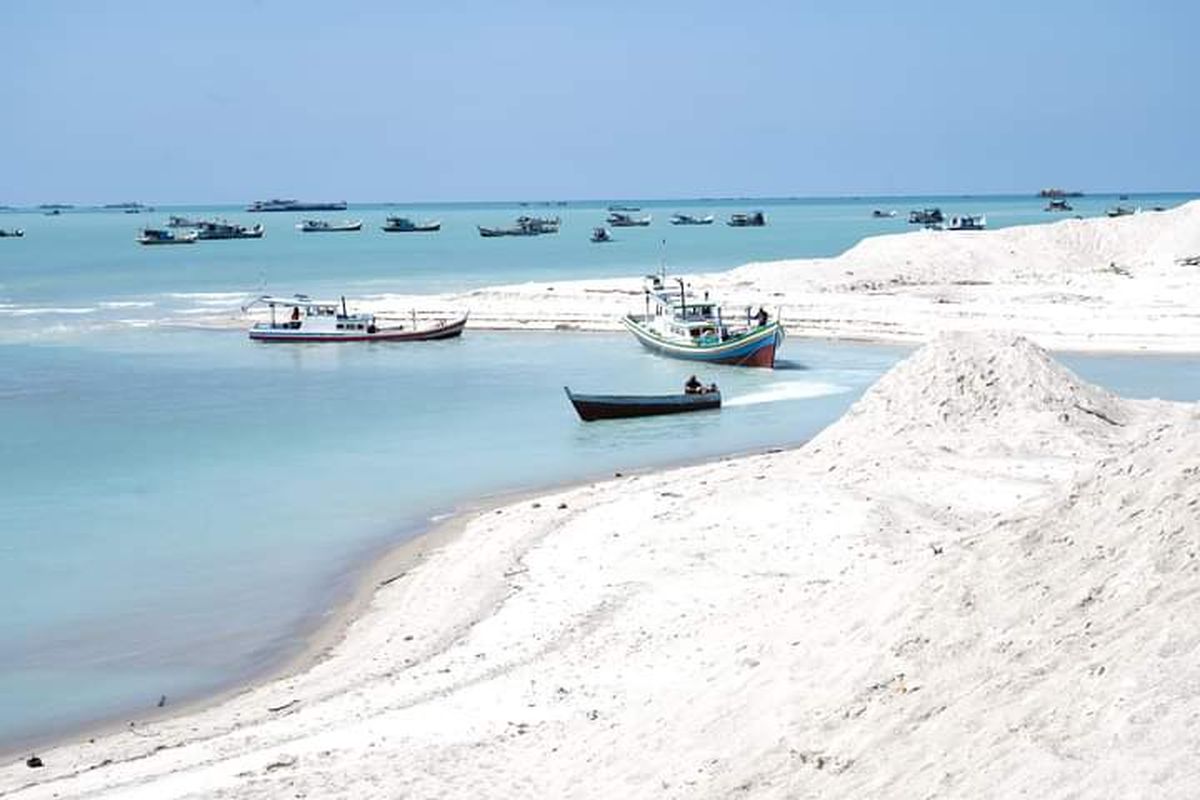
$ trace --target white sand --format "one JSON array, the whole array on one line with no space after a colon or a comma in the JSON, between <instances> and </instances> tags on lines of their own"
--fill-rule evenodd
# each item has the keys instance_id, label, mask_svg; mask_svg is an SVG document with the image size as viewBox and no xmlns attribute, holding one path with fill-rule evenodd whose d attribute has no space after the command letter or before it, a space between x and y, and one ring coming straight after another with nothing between
<instances>
[{"instance_id":1,"label":"white sand","mask_svg":"<svg viewBox=\"0 0 1200 800\"><path fill-rule=\"evenodd\" d=\"M595 484L481 513L419 568L382 588L330 656L305 674L265 684L209 710L42 753L45 768L0 767L0 795L43 797L639 797L1195 797L1200 784L1200 416L1195 405L1124 401L1083 383L1024 338L956 334L939 338L886 375L844 418L803 448Z\"/></svg>"},{"instance_id":2,"label":"white sand","mask_svg":"<svg viewBox=\"0 0 1200 800\"><path fill-rule=\"evenodd\" d=\"M763 304L781 313L790 336L916 343L946 331L1013 330L1051 349L1177 352L1200 352L1200 318L1195 301L1200 295L1200 267L1180 264L1178 260L1200 255L1200 200L1173 209L1118 218L1068 219L1053 223L977 232L922 231L868 238L836 258L752 263L727 272L687 276L695 291L709 290L730 309ZM621 314L642 309L642 279L621 279L538 282L436 296L379 295L360 306L401 316L411 308L470 309L472 328L617 330ZM246 317L207 320L214 324L245 326Z\"/></svg>"}]
</instances>

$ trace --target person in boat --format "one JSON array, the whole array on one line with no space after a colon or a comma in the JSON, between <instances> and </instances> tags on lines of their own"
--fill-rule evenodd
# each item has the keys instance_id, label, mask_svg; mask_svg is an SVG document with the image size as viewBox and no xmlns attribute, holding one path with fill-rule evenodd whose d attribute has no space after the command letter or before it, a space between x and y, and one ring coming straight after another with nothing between
<instances>
[{"instance_id":1,"label":"person in boat","mask_svg":"<svg viewBox=\"0 0 1200 800\"><path fill-rule=\"evenodd\" d=\"M684 390L685 394L699 394L704 393L705 389L702 383L698 380L697 376L694 374L689 377L685 383Z\"/></svg>"},{"instance_id":2,"label":"person in boat","mask_svg":"<svg viewBox=\"0 0 1200 800\"><path fill-rule=\"evenodd\" d=\"M769 315L765 308L760 306L760 308L755 318L759 327L765 326L769 320Z\"/></svg>"},{"instance_id":3,"label":"person in boat","mask_svg":"<svg viewBox=\"0 0 1200 800\"><path fill-rule=\"evenodd\" d=\"M296 328L300 327L300 311L298 306L294 306L292 310L290 318L291 322L291 327Z\"/></svg>"}]
</instances>

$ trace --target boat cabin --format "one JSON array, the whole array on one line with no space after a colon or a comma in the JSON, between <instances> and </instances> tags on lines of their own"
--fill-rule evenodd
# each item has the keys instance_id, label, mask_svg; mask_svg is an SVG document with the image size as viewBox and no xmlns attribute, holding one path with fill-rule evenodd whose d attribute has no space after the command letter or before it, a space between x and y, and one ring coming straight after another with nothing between
<instances>
[{"instance_id":1,"label":"boat cabin","mask_svg":"<svg viewBox=\"0 0 1200 800\"><path fill-rule=\"evenodd\" d=\"M314 301L306 295L296 295L292 297L282 297L262 296L250 305L261 303L269 306L271 317L269 322L258 323L253 327L258 330L303 330L315 332L374 333L377 329L374 315L367 313L348 314L344 298L340 302L326 301Z\"/></svg>"}]
</instances>

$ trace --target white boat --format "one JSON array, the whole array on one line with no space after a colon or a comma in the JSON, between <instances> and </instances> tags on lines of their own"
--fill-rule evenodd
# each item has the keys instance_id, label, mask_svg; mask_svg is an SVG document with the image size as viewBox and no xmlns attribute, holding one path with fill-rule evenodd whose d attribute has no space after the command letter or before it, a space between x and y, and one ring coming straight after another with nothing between
<instances>
[{"instance_id":1,"label":"white boat","mask_svg":"<svg viewBox=\"0 0 1200 800\"><path fill-rule=\"evenodd\" d=\"M986 217L982 215L960 215L958 216L952 216L946 226L946 230L959 231L977 231L986 229Z\"/></svg>"},{"instance_id":2,"label":"white boat","mask_svg":"<svg viewBox=\"0 0 1200 800\"><path fill-rule=\"evenodd\" d=\"M166 229L144 228L136 239L141 245L166 245L189 244L195 243L199 237L196 231L174 232Z\"/></svg>"},{"instance_id":3,"label":"white boat","mask_svg":"<svg viewBox=\"0 0 1200 800\"><path fill-rule=\"evenodd\" d=\"M589 241L593 243L603 243L612 241L611 233L604 227L595 227Z\"/></svg>"},{"instance_id":4,"label":"white boat","mask_svg":"<svg viewBox=\"0 0 1200 800\"><path fill-rule=\"evenodd\" d=\"M670 218L670 224L675 225L709 225L713 224L715 218L712 214L702 217L697 217L690 215L677 213Z\"/></svg>"},{"instance_id":5,"label":"white boat","mask_svg":"<svg viewBox=\"0 0 1200 800\"><path fill-rule=\"evenodd\" d=\"M243 306L243 312L256 305L267 305L270 309L270 321L254 324L248 333L251 340L267 342L340 342L363 341L424 341L454 338L462 334L469 315L435 315L412 313L408 319L383 318L371 313L349 313L344 296L338 301L316 301L306 295L298 294L291 297L262 296Z\"/></svg>"},{"instance_id":6,"label":"white boat","mask_svg":"<svg viewBox=\"0 0 1200 800\"><path fill-rule=\"evenodd\" d=\"M663 275L649 276L644 291L645 309L643 314L628 314L621 320L626 328L648 349L665 356L694 361L770 368L774 366L776 351L783 341L786 332L778 320L771 321L765 309L760 307L756 315L748 306L745 316L725 314L719 304L709 299L706 292L702 299L689 295L683 279L677 277L678 289L667 286Z\"/></svg>"},{"instance_id":7,"label":"white boat","mask_svg":"<svg viewBox=\"0 0 1200 800\"><path fill-rule=\"evenodd\" d=\"M264 232L263 224L259 223L250 226L246 226L222 220L209 221L198 221L195 231L199 240L262 239Z\"/></svg>"},{"instance_id":8,"label":"white boat","mask_svg":"<svg viewBox=\"0 0 1200 800\"><path fill-rule=\"evenodd\" d=\"M347 220L340 223L335 223L325 220L316 220L308 219L296 224L296 228L303 232L352 232L361 230L363 224L362 220Z\"/></svg>"},{"instance_id":9,"label":"white boat","mask_svg":"<svg viewBox=\"0 0 1200 800\"><path fill-rule=\"evenodd\" d=\"M649 226L652 221L652 215L646 215L642 217L636 218L626 213L620 212L611 212L607 218L607 224L613 227L642 227Z\"/></svg>"}]
</instances>

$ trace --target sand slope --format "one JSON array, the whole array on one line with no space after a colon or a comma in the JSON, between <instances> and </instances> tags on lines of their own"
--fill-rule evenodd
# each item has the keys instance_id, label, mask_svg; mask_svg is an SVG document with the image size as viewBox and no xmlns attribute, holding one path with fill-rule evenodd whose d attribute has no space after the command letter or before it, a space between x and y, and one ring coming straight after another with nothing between
<instances>
[{"instance_id":1,"label":"sand slope","mask_svg":"<svg viewBox=\"0 0 1200 800\"><path fill-rule=\"evenodd\" d=\"M208 711L41 754L48 766L35 772L17 763L0 768L0 794L19 797L757 797L1193 797L1200 782L1197 727L1200 561L1200 419L1193 405L1125 401L1084 383L1025 339L1002 335L940 337L886 376L842 419L806 447L594 484L480 514L418 569L386 585L329 658L305 674L260 687Z\"/></svg>"}]
</instances>

